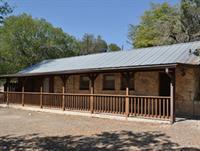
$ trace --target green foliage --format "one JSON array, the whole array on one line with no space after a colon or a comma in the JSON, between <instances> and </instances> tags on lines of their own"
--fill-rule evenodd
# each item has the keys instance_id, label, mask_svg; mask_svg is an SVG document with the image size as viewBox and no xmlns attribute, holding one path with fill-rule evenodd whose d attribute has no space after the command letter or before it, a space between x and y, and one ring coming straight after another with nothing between
<instances>
[{"instance_id":1,"label":"green foliage","mask_svg":"<svg viewBox=\"0 0 200 151\"><path fill-rule=\"evenodd\" d=\"M18 71L28 66L30 66L39 62L46 59L52 59L71 56L103 52L107 51L108 47L106 41L101 38L101 36L94 37L93 35L89 34L84 35L81 41L76 40L73 36L63 32L62 29L53 27L52 25L43 19L34 19L29 15L24 14L17 16L12 16L5 18L4 22L0 28L0 74L16 73Z\"/></svg>"},{"instance_id":2,"label":"green foliage","mask_svg":"<svg viewBox=\"0 0 200 151\"><path fill-rule=\"evenodd\" d=\"M108 48L107 43L106 41L102 39L100 35L98 35L95 41L95 45L94 52L103 52L107 51Z\"/></svg>"},{"instance_id":3,"label":"green foliage","mask_svg":"<svg viewBox=\"0 0 200 151\"><path fill-rule=\"evenodd\" d=\"M141 18L141 23L137 26L135 26L131 25L129 31L129 40L133 43L134 47L138 48L139 47L147 47L151 46L167 44L174 43L174 42L173 38L169 38L172 31L173 32L177 30L176 27L177 23L176 22L178 15L177 9L178 8L170 6L167 2L162 4L152 4L151 9L147 11L146 10L144 14Z\"/></svg>"},{"instance_id":4,"label":"green foliage","mask_svg":"<svg viewBox=\"0 0 200 151\"><path fill-rule=\"evenodd\" d=\"M182 0L180 6L171 6L167 3L159 4L152 4L151 9L146 11L145 12L143 16L141 17L141 21L139 25L135 26L130 24L129 29L128 38L130 42L133 46L137 48L140 47L147 47L161 45L192 41L196 40L200 40L200 25L199 27L200 21L200 1L198 0Z\"/></svg>"},{"instance_id":5,"label":"green foliage","mask_svg":"<svg viewBox=\"0 0 200 151\"><path fill-rule=\"evenodd\" d=\"M108 47L106 41L101 38L101 36L96 37L91 34L85 34L80 41L76 40L73 36L63 32L61 28L56 28L45 20L43 19L33 19L31 15L24 14L17 16L12 16L5 18L8 14L12 13L13 9L6 1L0 0L0 62L0 74L15 73L24 68L30 66L39 62L46 59L52 59L71 56L103 52L107 51ZM113 43L109 49L113 51L117 49Z\"/></svg>"},{"instance_id":6,"label":"green foliage","mask_svg":"<svg viewBox=\"0 0 200 151\"><path fill-rule=\"evenodd\" d=\"M79 44L75 38L63 32L62 29L53 27L50 23L47 22L43 19L34 19L30 16L26 14L23 14L19 16L11 16L5 19L3 25L0 29L0 73L12 73L18 71L23 68L34 64L45 59L50 59L70 56L77 55L79 48Z\"/></svg>"},{"instance_id":7,"label":"green foliage","mask_svg":"<svg viewBox=\"0 0 200 151\"><path fill-rule=\"evenodd\" d=\"M113 43L109 44L104 40L103 40L101 36L99 34L96 38L93 34L86 34L88 33L84 34L82 39L80 41L80 49L79 54L82 55L96 53L98 53L112 51L119 51L120 49L120 47Z\"/></svg>"},{"instance_id":8,"label":"green foliage","mask_svg":"<svg viewBox=\"0 0 200 151\"><path fill-rule=\"evenodd\" d=\"M101 36L97 36L97 39L94 35L90 34L84 34L84 35L81 41L80 42L81 49L80 50L80 54L90 54L95 53L104 52L106 51L108 47L106 41L101 38Z\"/></svg>"},{"instance_id":9,"label":"green foliage","mask_svg":"<svg viewBox=\"0 0 200 151\"><path fill-rule=\"evenodd\" d=\"M181 24L181 30L183 31L184 35L184 40L187 41L191 41L200 40L200 1L198 0L182 0L181 3L180 8L180 12L181 20L180 18Z\"/></svg>"},{"instance_id":10,"label":"green foliage","mask_svg":"<svg viewBox=\"0 0 200 151\"><path fill-rule=\"evenodd\" d=\"M112 43L108 45L108 50L111 51L118 51L122 49L117 45L113 43Z\"/></svg>"},{"instance_id":11,"label":"green foliage","mask_svg":"<svg viewBox=\"0 0 200 151\"><path fill-rule=\"evenodd\" d=\"M78 53L83 54L87 54L91 52L93 52L94 48L94 35L90 34L84 34L84 35L81 41L80 40L81 51Z\"/></svg>"},{"instance_id":12,"label":"green foliage","mask_svg":"<svg viewBox=\"0 0 200 151\"><path fill-rule=\"evenodd\" d=\"M12 13L13 9L6 1L2 0L0 0L0 23L3 23L3 20L5 16L11 13Z\"/></svg>"}]
</instances>

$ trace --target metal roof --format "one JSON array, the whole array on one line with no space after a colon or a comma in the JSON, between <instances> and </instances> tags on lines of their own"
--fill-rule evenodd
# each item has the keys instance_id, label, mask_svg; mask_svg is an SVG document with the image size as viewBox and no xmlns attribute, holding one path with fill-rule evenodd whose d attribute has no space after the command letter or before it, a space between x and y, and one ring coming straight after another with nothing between
<instances>
[{"instance_id":1,"label":"metal roof","mask_svg":"<svg viewBox=\"0 0 200 151\"><path fill-rule=\"evenodd\" d=\"M196 41L198 42L193 42L176 44L163 46L159 46L146 48L135 49L127 51L110 52L94 54L88 55L65 58L49 60L42 61L42 62L27 68L16 74L19 75L39 74L43 73L64 72L74 71L74 73L83 70L87 70L87 71L91 70L114 69L126 68L130 67L133 68L137 68L149 66L159 66L173 64L179 64L200 65L200 60L198 56L194 55L194 51L200 48L200 41Z\"/></svg>"}]
</instances>

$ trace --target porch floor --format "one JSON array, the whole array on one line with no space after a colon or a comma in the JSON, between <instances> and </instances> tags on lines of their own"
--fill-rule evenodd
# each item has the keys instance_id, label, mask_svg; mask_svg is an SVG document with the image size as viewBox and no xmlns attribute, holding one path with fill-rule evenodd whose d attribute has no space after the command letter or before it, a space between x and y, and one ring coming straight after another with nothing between
<instances>
[{"instance_id":1,"label":"porch floor","mask_svg":"<svg viewBox=\"0 0 200 151\"><path fill-rule=\"evenodd\" d=\"M80 116L61 115L42 112L38 112L9 108L0 108L0 150L141 150L145 149L164 150L180 150L184 149L189 150L196 150L200 149L200 121L196 120L186 120L178 122L172 125L168 124L164 124L141 122L131 122L96 118L92 118Z\"/></svg>"}]
</instances>

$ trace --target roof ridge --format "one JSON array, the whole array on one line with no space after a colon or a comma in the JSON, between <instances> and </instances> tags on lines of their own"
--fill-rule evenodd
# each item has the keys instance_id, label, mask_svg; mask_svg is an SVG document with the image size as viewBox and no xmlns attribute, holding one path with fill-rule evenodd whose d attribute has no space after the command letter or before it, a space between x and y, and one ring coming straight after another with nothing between
<instances>
[{"instance_id":1,"label":"roof ridge","mask_svg":"<svg viewBox=\"0 0 200 151\"><path fill-rule=\"evenodd\" d=\"M172 44L167 45L163 45L148 47L136 48L124 50L116 51L102 52L98 53L98 52L96 53L83 55L73 56L59 58L53 59L46 59L42 61L45 61L52 60L52 61L65 59L68 58L66 59L75 58L90 56L100 55L105 54L114 53L118 53L136 51L144 49L146 50L147 49L157 48L168 47L177 45L190 44L200 42L200 41L194 41L192 42L184 42Z\"/></svg>"},{"instance_id":2,"label":"roof ridge","mask_svg":"<svg viewBox=\"0 0 200 151\"><path fill-rule=\"evenodd\" d=\"M195 43L200 42L200 41L193 41L191 42L183 42L171 44L165 45L160 45L156 46L146 47L137 48L129 49L130 51L133 50L147 49L156 48L164 47L168 47L178 45L188 44L192 44Z\"/></svg>"}]
</instances>

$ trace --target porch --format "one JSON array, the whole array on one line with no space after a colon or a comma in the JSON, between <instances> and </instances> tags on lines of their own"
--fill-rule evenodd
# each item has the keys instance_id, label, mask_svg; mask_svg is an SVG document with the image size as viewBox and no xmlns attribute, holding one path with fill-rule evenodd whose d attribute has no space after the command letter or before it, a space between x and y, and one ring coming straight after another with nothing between
<instances>
[{"instance_id":1,"label":"porch","mask_svg":"<svg viewBox=\"0 0 200 151\"><path fill-rule=\"evenodd\" d=\"M133 94L131 88L131 76L133 71L118 71L117 73L125 77L125 87L124 94L114 93L114 91L109 90L108 93L98 93L95 91L99 86L95 81L100 74L105 74L105 72L101 73L91 73L77 74L78 76L83 75L88 75L89 79L89 91L84 91L81 94L82 91L71 93L67 88L67 81L72 75L63 74L59 75L52 75L38 76L30 77L39 80L39 91L33 92L27 91L27 84L30 86L28 82L29 77L12 77L17 79L19 87L16 90L11 87L12 78L7 78L6 87L6 91L0 94L1 98L1 103L11 104L15 104L20 105L24 107L29 106L33 106L38 107L42 109L57 109L65 111L72 111L85 112L93 114L104 114L117 115L127 117L133 117L153 119L166 120L172 123L175 121L174 104L174 82L175 69L165 68L161 69L142 71L143 73L148 71L152 72L163 73L167 75L171 80L170 89L169 88L170 95L168 96L147 95ZM56 76L60 78L62 82L61 92L57 92L53 91L46 92L46 88L45 81L46 78L52 78L52 76ZM159 81L157 81L156 85L159 85ZM106 74L110 73L112 72L106 72Z\"/></svg>"}]
</instances>

